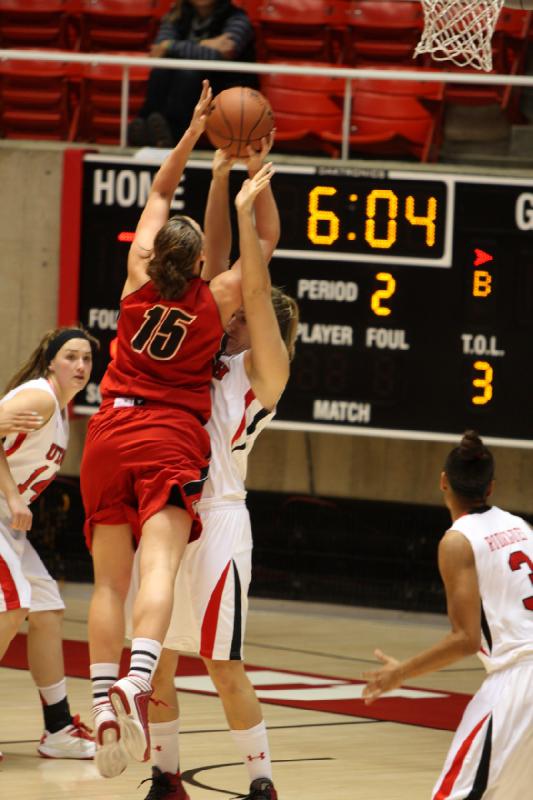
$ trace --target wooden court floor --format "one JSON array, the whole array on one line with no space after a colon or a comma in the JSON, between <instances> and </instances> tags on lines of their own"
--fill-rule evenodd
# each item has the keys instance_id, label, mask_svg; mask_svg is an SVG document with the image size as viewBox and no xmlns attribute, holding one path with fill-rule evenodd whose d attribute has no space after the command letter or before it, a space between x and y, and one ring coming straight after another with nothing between
<instances>
[{"instance_id":1,"label":"wooden court floor","mask_svg":"<svg viewBox=\"0 0 533 800\"><path fill-rule=\"evenodd\" d=\"M280 800L428 800L453 734L449 731L419 725L411 719L409 703L426 701L407 700L407 716L401 720L375 719L345 713L344 705L326 710L306 701L299 707L266 703L262 706L269 730L275 781ZM346 681L357 680L373 662L373 649L377 646L400 658L434 642L447 629L445 617L278 601L252 600L246 640L246 660L257 669L257 681L281 686L265 690L266 696L299 697L301 692L324 698L344 694ZM40 759L35 751L42 725L38 698L28 672L0 666L0 748L5 758L0 764L0 798L23 798L27 800L97 800L144 800L151 784L138 785L151 774L147 765L132 764L122 776L109 781L100 777L91 762ZM244 767L238 761L216 696L181 691L181 767L192 800L223 800L245 794L248 783ZM473 694L484 676L477 658L470 658L440 672L412 681L418 689ZM65 639L85 641L89 586L68 584L62 588L66 603ZM68 678L71 709L90 724L90 687L87 679ZM183 680L188 689L195 686L195 677Z\"/></svg>"}]
</instances>

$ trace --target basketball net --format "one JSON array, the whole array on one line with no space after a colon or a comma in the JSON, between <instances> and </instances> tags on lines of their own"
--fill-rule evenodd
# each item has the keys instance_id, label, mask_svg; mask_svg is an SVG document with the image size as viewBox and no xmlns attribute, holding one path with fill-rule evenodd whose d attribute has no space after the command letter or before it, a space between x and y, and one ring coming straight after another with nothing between
<instances>
[{"instance_id":1,"label":"basketball net","mask_svg":"<svg viewBox=\"0 0 533 800\"><path fill-rule=\"evenodd\" d=\"M492 70L492 50L491 41L497 20L505 0L421 0L424 12L424 31L413 55L430 54L435 61L449 60L461 67L471 67L489 72Z\"/></svg>"}]
</instances>

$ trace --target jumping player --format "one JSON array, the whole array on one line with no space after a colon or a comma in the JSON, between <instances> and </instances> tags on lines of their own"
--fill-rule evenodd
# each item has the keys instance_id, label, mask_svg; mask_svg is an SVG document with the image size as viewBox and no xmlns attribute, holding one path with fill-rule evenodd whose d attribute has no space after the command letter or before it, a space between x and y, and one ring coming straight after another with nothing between
<instances>
[{"instance_id":1,"label":"jumping player","mask_svg":"<svg viewBox=\"0 0 533 800\"><path fill-rule=\"evenodd\" d=\"M255 199L256 257L261 259L262 269L254 285L243 283L244 307L229 322L224 350L217 363L212 384L213 410L208 425L212 449L210 472L199 505L203 526L202 537L187 548L176 579L174 612L154 680L155 703L149 709L152 750L152 788L147 797L162 800L188 800L179 772L179 711L174 683L179 650L200 653L220 696L235 744L248 770L251 785L248 800L276 800L267 733L260 706L253 687L246 674L242 658L251 571L252 538L244 484L248 456L259 433L270 422L289 375L289 361L293 354L299 313L295 301L271 286L267 266L279 239L279 214L270 186ZM231 229L229 223L228 178L231 161L215 155L205 226L211 256L208 264L226 266L231 243ZM249 153L248 170L251 177L258 171L271 143L263 143L262 153ZM131 586L135 593L136 571Z\"/></svg>"},{"instance_id":2,"label":"jumping player","mask_svg":"<svg viewBox=\"0 0 533 800\"><path fill-rule=\"evenodd\" d=\"M213 358L219 348L223 329L242 301L239 275L230 271L213 279L209 285L199 277L203 258L203 234L199 225L188 217L167 217L189 154L204 129L212 94L207 80L188 129L156 175L128 257L128 274L121 300L117 352L101 384L103 403L90 423L81 469L81 486L86 514L86 537L93 556L95 586L89 614L89 637L97 745L96 764L102 775L112 777L126 768L122 748L116 745L121 737L130 757L146 761L150 751L147 713L151 682L171 616L176 572L187 541L197 539L202 527L195 507L208 471L209 437L204 427L211 412L210 385ZM135 601L131 661L127 677L116 681L124 636L124 603L129 585L133 558L132 538L142 535L144 543L140 560L140 587ZM267 164L239 195L245 208L269 183L272 166Z\"/></svg>"},{"instance_id":3,"label":"jumping player","mask_svg":"<svg viewBox=\"0 0 533 800\"><path fill-rule=\"evenodd\" d=\"M469 798L504 800L529 796L533 782L533 763L531 756L533 741L533 532L523 519L487 503L493 488L493 457L475 432L469 430L448 456L439 483L452 518L452 526L440 541L439 566L445 587L452 632L434 646L401 663L376 649L375 654L384 665L381 669L363 675L369 681L363 692L367 705L408 679L446 666L470 654L477 653L489 673L466 709L433 792L433 800L465 800Z\"/></svg>"},{"instance_id":4,"label":"jumping player","mask_svg":"<svg viewBox=\"0 0 533 800\"><path fill-rule=\"evenodd\" d=\"M27 537L32 525L32 513L28 507L52 481L60 467L68 442L67 405L88 382L92 366L92 349L98 343L83 330L62 328L47 332L28 360L10 381L0 403L0 436L5 437L0 445L0 660L26 617L28 621L27 651L30 671L41 698L45 730L37 747L41 757L91 759L95 751L94 741L79 718L71 716L67 698L62 645L62 624L64 605L57 586Z\"/></svg>"}]
</instances>

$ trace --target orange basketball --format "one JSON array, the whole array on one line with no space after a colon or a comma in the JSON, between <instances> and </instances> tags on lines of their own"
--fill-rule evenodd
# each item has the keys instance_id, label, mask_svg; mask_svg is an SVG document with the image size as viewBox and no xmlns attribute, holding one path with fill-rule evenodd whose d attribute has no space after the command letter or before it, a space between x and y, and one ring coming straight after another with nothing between
<instances>
[{"instance_id":1,"label":"orange basketball","mask_svg":"<svg viewBox=\"0 0 533 800\"><path fill-rule=\"evenodd\" d=\"M262 138L268 136L273 129L274 121L271 105L261 93L248 87L236 86L223 91L214 98L206 124L206 131L209 138L214 147L225 150L228 154L235 157L244 158L248 156L246 148L250 145L256 150L260 149Z\"/></svg>"}]
</instances>

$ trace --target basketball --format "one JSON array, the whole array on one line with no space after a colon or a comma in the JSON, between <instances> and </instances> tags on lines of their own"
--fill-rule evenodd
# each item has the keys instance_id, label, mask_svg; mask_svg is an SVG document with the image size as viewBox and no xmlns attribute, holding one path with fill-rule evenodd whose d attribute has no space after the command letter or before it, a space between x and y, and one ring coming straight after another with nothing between
<instances>
[{"instance_id":1,"label":"basketball","mask_svg":"<svg viewBox=\"0 0 533 800\"><path fill-rule=\"evenodd\" d=\"M206 133L214 147L224 150L227 154L235 157L244 158L248 157L247 146L251 146L256 150L260 149L262 138L268 136L272 130L274 125L273 113L270 105L266 98L259 92L248 87L237 86L224 90L214 98L206 124Z\"/></svg>"}]
</instances>

